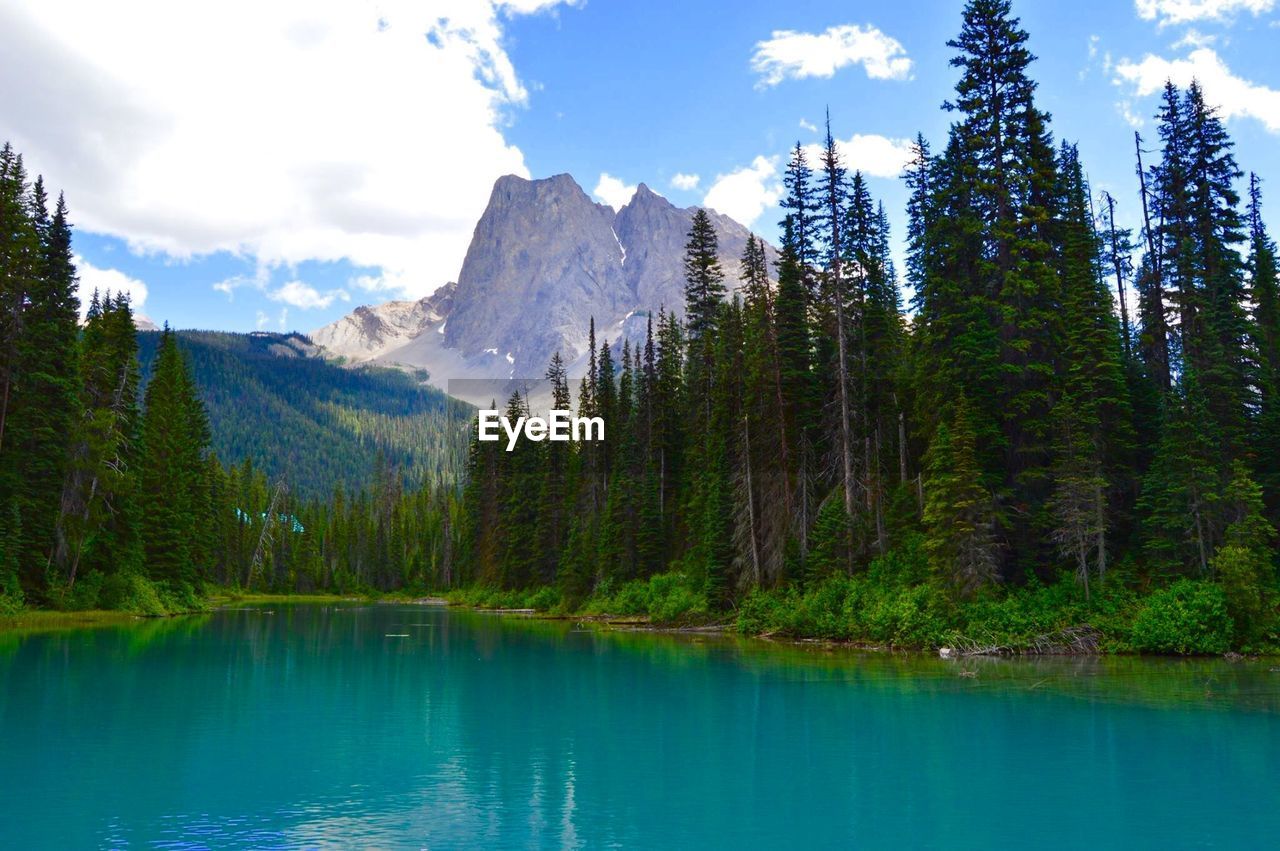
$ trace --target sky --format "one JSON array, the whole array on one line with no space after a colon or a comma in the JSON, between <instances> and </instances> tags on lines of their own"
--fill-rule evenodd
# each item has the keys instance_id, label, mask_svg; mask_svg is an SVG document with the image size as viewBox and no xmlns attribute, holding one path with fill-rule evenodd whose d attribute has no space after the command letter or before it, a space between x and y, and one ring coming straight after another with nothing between
<instances>
[{"instance_id":1,"label":"sky","mask_svg":"<svg viewBox=\"0 0 1280 851\"><path fill-rule=\"evenodd\" d=\"M849 166L863 171L900 237L906 193L898 174L917 131L941 148L951 117L941 109L957 78L945 42L959 31L962 2L633 0L188 0L5 0L0 6L0 130L52 189L65 191L74 224L82 291L127 289L140 313L180 328L311 331L362 304L425 296L456 276L495 179L508 173L537 178L568 172L597 200L621 207L641 181L678 205L709 205L776 241L782 170L791 147L819 143L826 112ZM1055 138L1077 143L1094 191L1115 194L1120 224L1138 223L1133 130L1155 148L1155 102L1166 78L1183 85L1196 77L1227 123L1242 170L1258 172L1280 204L1280 0L1014 0L1014 10L1031 36L1038 105L1052 114Z\"/></svg>"}]
</instances>

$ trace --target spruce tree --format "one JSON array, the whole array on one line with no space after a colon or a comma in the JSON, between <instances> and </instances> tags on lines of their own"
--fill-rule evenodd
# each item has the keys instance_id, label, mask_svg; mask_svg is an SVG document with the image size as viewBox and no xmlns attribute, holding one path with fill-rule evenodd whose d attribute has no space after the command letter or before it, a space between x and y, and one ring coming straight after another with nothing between
<instances>
[{"instance_id":1,"label":"spruce tree","mask_svg":"<svg viewBox=\"0 0 1280 851\"><path fill-rule=\"evenodd\" d=\"M963 232L961 246L963 252L956 270L964 299L989 298L990 311L973 316L975 323L988 325L998 341L998 361L976 360L960 387L975 407L979 439L987 421L999 424L998 457L979 451L998 463L1005 499L1018 510L1010 512L1013 555L1029 568L1043 560L1035 523L1049 490L1049 418L1060 333L1058 279L1051 262L1053 252L1051 228L1055 190L1055 164L1047 127L1048 117L1033 104L1036 85L1027 74L1034 57L1026 46L1028 35L1011 12L1009 0L970 0L964 10L961 34L947 44L958 51L950 64L961 69L955 100L946 107L960 113L947 154L954 179L964 182L972 217L963 215L948 226L966 228L979 223L979 245L970 248ZM947 356L966 357L963 349Z\"/></svg>"},{"instance_id":2,"label":"spruce tree","mask_svg":"<svg viewBox=\"0 0 1280 851\"><path fill-rule=\"evenodd\" d=\"M145 411L142 419L138 471L140 525L144 543L147 575L177 588L193 586L205 565L198 560L207 553L207 484L205 458L209 440L207 417L194 388L185 356L166 324L145 396Z\"/></svg>"},{"instance_id":3,"label":"spruce tree","mask_svg":"<svg viewBox=\"0 0 1280 851\"><path fill-rule=\"evenodd\" d=\"M1256 458L1255 469L1269 510L1273 519L1280 510L1280 278L1277 271L1276 246L1267 231L1261 215L1261 190L1257 176L1251 173L1248 205L1249 251L1247 262L1250 300L1254 308L1250 332L1257 372L1257 384L1260 398L1255 431Z\"/></svg>"},{"instance_id":4,"label":"spruce tree","mask_svg":"<svg viewBox=\"0 0 1280 851\"><path fill-rule=\"evenodd\" d=\"M958 595L967 596L998 578L998 548L995 537L995 519L990 495L981 485L975 444L976 437L969 420L967 400L962 396L956 403L951 421L940 424L930 447L926 461L924 525L926 537L925 546L932 572Z\"/></svg>"}]
</instances>

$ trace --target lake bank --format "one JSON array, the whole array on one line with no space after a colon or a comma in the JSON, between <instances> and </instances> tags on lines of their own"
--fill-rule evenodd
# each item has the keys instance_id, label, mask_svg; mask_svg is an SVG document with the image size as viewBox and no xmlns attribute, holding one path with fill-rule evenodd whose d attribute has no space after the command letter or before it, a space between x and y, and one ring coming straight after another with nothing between
<instances>
[{"instance_id":1,"label":"lake bank","mask_svg":"<svg viewBox=\"0 0 1280 851\"><path fill-rule=\"evenodd\" d=\"M1173 634L1169 645L1154 650L1130 643L1134 623L1141 618L1143 599L1128 595L1110 598L1097 595L1091 603L1062 599L1062 589L1012 589L1002 597L966 603L970 618L968 630L958 629L957 609L914 588L885 594L855 578L822 586L806 594L767 592L749 596L738 609L712 613L673 574L628 584L613 592L597 594L569 609L553 588L511 591L474 586L431 595L405 593L253 593L227 588L209 588L190 610L169 611L160 618L241 606L368 603L454 606L484 612L584 624L607 630L753 636L779 643L811 644L878 652L918 652L936 654L945 647L958 657L1003 656L1008 657L1125 655L1279 658L1275 642L1237 651L1218 638L1205 639L1206 630L1222 628L1199 618L1196 608L1174 601L1184 622L1165 630ZM128 623L137 612L27 610L16 615L0 615L0 634Z\"/></svg>"}]
</instances>

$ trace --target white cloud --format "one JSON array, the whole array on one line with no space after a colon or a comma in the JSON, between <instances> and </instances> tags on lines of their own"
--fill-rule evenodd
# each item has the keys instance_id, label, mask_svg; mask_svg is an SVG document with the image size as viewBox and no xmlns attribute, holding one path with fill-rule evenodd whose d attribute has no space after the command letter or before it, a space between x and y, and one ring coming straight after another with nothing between
<instances>
[{"instance_id":1,"label":"white cloud","mask_svg":"<svg viewBox=\"0 0 1280 851\"><path fill-rule=\"evenodd\" d=\"M704 198L704 206L726 215L744 225L750 227L765 209L776 204L782 196L783 188L778 176L778 157L757 156L750 165L724 175L718 175Z\"/></svg>"},{"instance_id":2,"label":"white cloud","mask_svg":"<svg viewBox=\"0 0 1280 851\"><path fill-rule=\"evenodd\" d=\"M81 316L85 314L90 298L95 290L104 295L108 292L115 294L123 292L129 295L132 308L136 313L142 309L148 296L148 287L144 282L113 268L99 268L78 255L74 259L79 278L78 291L81 304Z\"/></svg>"},{"instance_id":3,"label":"white cloud","mask_svg":"<svg viewBox=\"0 0 1280 851\"><path fill-rule=\"evenodd\" d=\"M295 280L286 283L267 295L271 300L284 303L302 309L324 309L329 307L335 300L350 301L350 295L343 289L332 289L322 294L315 288L301 281Z\"/></svg>"},{"instance_id":4,"label":"white cloud","mask_svg":"<svg viewBox=\"0 0 1280 851\"><path fill-rule=\"evenodd\" d=\"M270 321L269 315L260 310L256 312L256 330L263 330Z\"/></svg>"},{"instance_id":5,"label":"white cloud","mask_svg":"<svg viewBox=\"0 0 1280 851\"><path fill-rule=\"evenodd\" d=\"M366 292L375 293L383 292L394 288L386 279L381 276L375 275L358 275L349 279L348 283L353 286Z\"/></svg>"},{"instance_id":6,"label":"white cloud","mask_svg":"<svg viewBox=\"0 0 1280 851\"><path fill-rule=\"evenodd\" d=\"M783 30L772 31L770 39L758 42L750 63L752 70L761 76L758 87L773 87L784 80L814 77L829 78L846 65L861 65L869 78L903 80L909 78L913 64L901 43L871 25L838 25L817 34Z\"/></svg>"},{"instance_id":7,"label":"white cloud","mask_svg":"<svg viewBox=\"0 0 1280 851\"><path fill-rule=\"evenodd\" d=\"M818 127L811 122L803 118L799 119L799 127L809 132L815 133L818 131Z\"/></svg>"},{"instance_id":8,"label":"white cloud","mask_svg":"<svg viewBox=\"0 0 1280 851\"><path fill-rule=\"evenodd\" d=\"M1255 16L1271 11L1277 0L1135 0L1135 8L1139 17L1145 20L1157 20L1160 26L1173 25L1206 20L1223 21L1241 12L1247 12Z\"/></svg>"},{"instance_id":9,"label":"white cloud","mask_svg":"<svg viewBox=\"0 0 1280 851\"><path fill-rule=\"evenodd\" d=\"M1171 45L1174 49L1206 47L1212 45L1218 40L1216 35L1202 33L1194 28L1190 28L1185 32L1183 36Z\"/></svg>"},{"instance_id":10,"label":"white cloud","mask_svg":"<svg viewBox=\"0 0 1280 851\"><path fill-rule=\"evenodd\" d=\"M696 174L677 173L671 179L671 187L681 190L689 191L697 188L700 182L700 176Z\"/></svg>"},{"instance_id":11,"label":"white cloud","mask_svg":"<svg viewBox=\"0 0 1280 851\"><path fill-rule=\"evenodd\" d=\"M271 274L270 269L267 265L259 263L253 275L234 275L214 283L211 288L227 295L229 301L234 300L234 292L244 286L249 286L259 290L264 290L269 283Z\"/></svg>"},{"instance_id":12,"label":"white cloud","mask_svg":"<svg viewBox=\"0 0 1280 851\"><path fill-rule=\"evenodd\" d=\"M593 191L594 197L617 210L626 205L634 194L637 188L636 184L626 184L620 179L606 173L601 173L596 186Z\"/></svg>"},{"instance_id":13,"label":"white cloud","mask_svg":"<svg viewBox=\"0 0 1280 851\"><path fill-rule=\"evenodd\" d=\"M196 4L148 0L113 5L89 0L18 0L0 5L0 78L25 82L0 87L0 110L8 137L25 154L29 166L66 192L80 229L122 237L133 249L181 258L226 250L270 267L343 259L375 270L407 295L424 295L455 276L495 178L507 173L529 176L522 152L503 138L504 113L527 102L528 95L503 45L503 28L509 16L552 8L556 0L433 0L378 0L377 5L337 0L228 0Z\"/></svg>"},{"instance_id":14,"label":"white cloud","mask_svg":"<svg viewBox=\"0 0 1280 851\"><path fill-rule=\"evenodd\" d=\"M1114 68L1117 85L1128 85L1133 95L1143 97L1159 92L1167 79L1182 87L1189 85L1192 80L1198 80L1209 103L1217 107L1224 119L1243 117L1257 119L1271 133L1280 133L1280 91L1235 76L1212 48L1199 48L1183 59L1170 59L1148 54L1139 62L1120 60Z\"/></svg>"},{"instance_id":15,"label":"white cloud","mask_svg":"<svg viewBox=\"0 0 1280 851\"><path fill-rule=\"evenodd\" d=\"M866 176L888 178L899 177L912 155L912 142L908 139L897 139L874 134L855 134L846 140L836 140L836 145L842 164L849 172L860 171ZM824 146L817 144L805 145L805 153L812 167L818 168Z\"/></svg>"},{"instance_id":16,"label":"white cloud","mask_svg":"<svg viewBox=\"0 0 1280 851\"><path fill-rule=\"evenodd\" d=\"M1116 105L1117 111L1129 126L1136 130L1142 129L1145 125L1145 119L1136 109L1132 100L1126 98L1119 101Z\"/></svg>"}]
</instances>

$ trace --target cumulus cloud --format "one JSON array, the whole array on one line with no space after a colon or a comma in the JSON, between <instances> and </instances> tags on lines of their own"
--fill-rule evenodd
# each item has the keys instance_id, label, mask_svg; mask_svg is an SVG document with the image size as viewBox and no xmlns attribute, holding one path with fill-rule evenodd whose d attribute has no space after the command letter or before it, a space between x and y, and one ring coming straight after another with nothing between
<instances>
[{"instance_id":1,"label":"cumulus cloud","mask_svg":"<svg viewBox=\"0 0 1280 851\"><path fill-rule=\"evenodd\" d=\"M803 118L799 119L799 127L809 132L817 132L818 128L815 124Z\"/></svg>"},{"instance_id":2,"label":"cumulus cloud","mask_svg":"<svg viewBox=\"0 0 1280 851\"><path fill-rule=\"evenodd\" d=\"M423 295L456 276L474 227L498 175L529 175L522 154L502 134L506 114L529 97L503 45L503 26L511 16L552 8L556 0L380 0L376 5L335 0L228 0L197 3L139 0L124 5L82 0L17 0L0 5L0 78L24 82L0 87L6 134L26 156L29 166L66 190L79 228L126 239L132 249L183 258L225 250L272 267L338 259L378 270L385 281L408 295Z\"/></svg>"},{"instance_id":3,"label":"cumulus cloud","mask_svg":"<svg viewBox=\"0 0 1280 851\"><path fill-rule=\"evenodd\" d=\"M671 179L671 183L672 187L680 190L688 191L696 189L700 182L700 176L696 174L677 173Z\"/></svg>"},{"instance_id":4,"label":"cumulus cloud","mask_svg":"<svg viewBox=\"0 0 1280 851\"><path fill-rule=\"evenodd\" d=\"M144 282L114 268L102 268L95 266L80 256L75 256L74 261L77 268L79 281L78 288L81 305L81 315L84 316L90 299L95 290L104 296L108 292L113 294L124 293L128 294L132 308L136 312L140 311L145 305L148 295L148 287Z\"/></svg>"},{"instance_id":5,"label":"cumulus cloud","mask_svg":"<svg viewBox=\"0 0 1280 851\"><path fill-rule=\"evenodd\" d=\"M596 186L593 191L594 197L618 211L629 202L638 187L634 184L625 184L622 180L607 173L601 173Z\"/></svg>"},{"instance_id":6,"label":"cumulus cloud","mask_svg":"<svg viewBox=\"0 0 1280 851\"><path fill-rule=\"evenodd\" d=\"M782 196L783 187L779 178L777 157L757 156L750 165L738 169L728 174L718 175L704 198L704 206L726 215L744 225L750 227L765 209L776 204Z\"/></svg>"},{"instance_id":7,"label":"cumulus cloud","mask_svg":"<svg viewBox=\"0 0 1280 851\"><path fill-rule=\"evenodd\" d=\"M860 171L867 176L887 178L899 177L912 155L912 142L908 139L892 138L875 134L853 134L848 140L836 140L836 146L843 165L849 172ZM823 152L823 145L813 144L805 146L806 157L813 168L817 168Z\"/></svg>"},{"instance_id":8,"label":"cumulus cloud","mask_svg":"<svg viewBox=\"0 0 1280 851\"><path fill-rule=\"evenodd\" d=\"M773 31L769 39L757 43L750 64L753 71L761 76L757 86L762 88L775 86L785 80L815 77L830 78L840 69L852 65L861 65L870 79L904 80L910 77L913 64L901 43L871 25L837 25L817 34L785 30Z\"/></svg>"},{"instance_id":9,"label":"cumulus cloud","mask_svg":"<svg viewBox=\"0 0 1280 851\"><path fill-rule=\"evenodd\" d=\"M350 301L350 295L343 289L332 289L322 293L315 288L301 281L295 280L287 283L267 294L271 300L284 303L302 309L326 309L337 300Z\"/></svg>"},{"instance_id":10,"label":"cumulus cloud","mask_svg":"<svg viewBox=\"0 0 1280 851\"><path fill-rule=\"evenodd\" d=\"M1274 8L1276 0L1135 0L1135 8L1139 17L1145 20L1157 20L1160 26L1174 25L1207 20L1220 21L1228 19L1241 12L1247 12L1255 16L1269 12Z\"/></svg>"},{"instance_id":11,"label":"cumulus cloud","mask_svg":"<svg viewBox=\"0 0 1280 851\"><path fill-rule=\"evenodd\" d=\"M1209 103L1217 107L1224 119L1252 118L1260 122L1269 132L1280 133L1280 91L1245 79L1234 74L1212 48L1200 48L1181 59L1169 59L1149 54L1140 61L1120 60L1114 67L1116 84L1128 87L1133 95L1143 97L1159 92L1168 79L1183 88L1193 80L1198 80Z\"/></svg>"}]
</instances>

